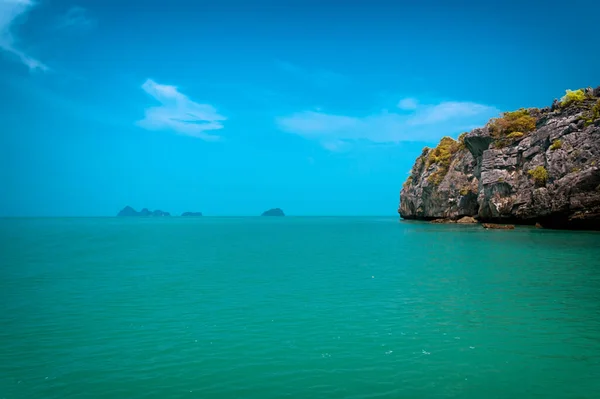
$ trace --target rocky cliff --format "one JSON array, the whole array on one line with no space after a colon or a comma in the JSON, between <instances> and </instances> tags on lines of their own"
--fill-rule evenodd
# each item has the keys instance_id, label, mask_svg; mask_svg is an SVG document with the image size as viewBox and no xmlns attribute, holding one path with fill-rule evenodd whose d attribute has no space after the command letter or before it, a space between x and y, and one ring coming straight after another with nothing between
<instances>
[{"instance_id":1,"label":"rocky cliff","mask_svg":"<svg viewBox=\"0 0 600 399\"><path fill-rule=\"evenodd\" d=\"M600 87L567 92L560 101L555 100L552 106L541 109L530 108L505 113L498 118L490 120L487 125L459 136L458 141L445 136L435 149L425 148L414 164L410 175L401 190L399 212L402 218L428 220L440 218L456 219L463 216L474 216L480 221L532 224L538 223L549 228L600 229Z\"/></svg>"}]
</instances>

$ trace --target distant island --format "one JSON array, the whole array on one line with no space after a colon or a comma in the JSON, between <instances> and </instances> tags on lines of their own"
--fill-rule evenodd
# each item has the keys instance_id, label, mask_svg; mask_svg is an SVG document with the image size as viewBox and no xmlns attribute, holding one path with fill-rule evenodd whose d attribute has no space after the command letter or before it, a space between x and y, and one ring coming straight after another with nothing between
<instances>
[{"instance_id":1,"label":"distant island","mask_svg":"<svg viewBox=\"0 0 600 399\"><path fill-rule=\"evenodd\" d=\"M203 216L202 213L203 212L185 212L180 215L183 217L198 217Z\"/></svg>"},{"instance_id":2,"label":"distant island","mask_svg":"<svg viewBox=\"0 0 600 399\"><path fill-rule=\"evenodd\" d=\"M117 217L155 217L170 216L170 213L159 210L151 211L146 208L144 208L139 212L129 206L124 207L117 215Z\"/></svg>"},{"instance_id":3,"label":"distant island","mask_svg":"<svg viewBox=\"0 0 600 399\"><path fill-rule=\"evenodd\" d=\"M284 212L279 208L272 208L274 209L270 209L262 213L262 216L285 216Z\"/></svg>"}]
</instances>

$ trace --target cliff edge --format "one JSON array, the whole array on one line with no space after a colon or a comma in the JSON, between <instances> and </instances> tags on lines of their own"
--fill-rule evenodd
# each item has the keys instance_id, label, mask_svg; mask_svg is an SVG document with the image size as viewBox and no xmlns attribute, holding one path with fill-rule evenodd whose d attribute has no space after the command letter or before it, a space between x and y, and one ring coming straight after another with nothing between
<instances>
[{"instance_id":1,"label":"cliff edge","mask_svg":"<svg viewBox=\"0 0 600 399\"><path fill-rule=\"evenodd\" d=\"M586 229L600 230L600 87L568 91L560 101L554 100L553 106L540 109L532 108L503 113L501 117L490 120L485 126L460 135L457 140L445 136L435 149L424 148L401 191L398 213L405 219L431 220L440 218L455 219L465 216L472 216L483 222L531 224L538 223L547 228Z\"/></svg>"}]
</instances>

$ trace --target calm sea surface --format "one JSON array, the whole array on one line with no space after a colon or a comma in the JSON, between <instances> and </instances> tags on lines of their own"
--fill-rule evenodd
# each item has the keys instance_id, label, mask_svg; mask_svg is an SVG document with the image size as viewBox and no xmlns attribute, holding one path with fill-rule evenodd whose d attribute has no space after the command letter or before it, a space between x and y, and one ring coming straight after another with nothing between
<instances>
[{"instance_id":1,"label":"calm sea surface","mask_svg":"<svg viewBox=\"0 0 600 399\"><path fill-rule=\"evenodd\" d=\"M518 398L600 398L600 233L562 232L521 228L514 231L488 231L476 226L449 226L402 222L394 218L202 218L146 219L88 218L58 219L0 219L0 399L27 398L261 398L467 398L471 399Z\"/></svg>"}]
</instances>

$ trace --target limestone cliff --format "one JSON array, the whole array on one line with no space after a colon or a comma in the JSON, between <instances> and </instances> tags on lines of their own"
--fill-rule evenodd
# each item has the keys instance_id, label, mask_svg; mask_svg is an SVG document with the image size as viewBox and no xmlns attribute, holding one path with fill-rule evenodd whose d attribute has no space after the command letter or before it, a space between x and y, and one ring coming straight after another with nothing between
<instances>
[{"instance_id":1,"label":"limestone cliff","mask_svg":"<svg viewBox=\"0 0 600 399\"><path fill-rule=\"evenodd\" d=\"M435 149L425 148L416 161L400 195L399 213L403 218L429 220L439 218L456 219L463 216L473 216L482 221L530 224L538 223L551 228L600 229L600 88L570 91L559 101L555 100L552 106L542 109L533 108L504 113L501 117L492 120L485 126L459 136L457 141L445 136Z\"/></svg>"}]
</instances>

